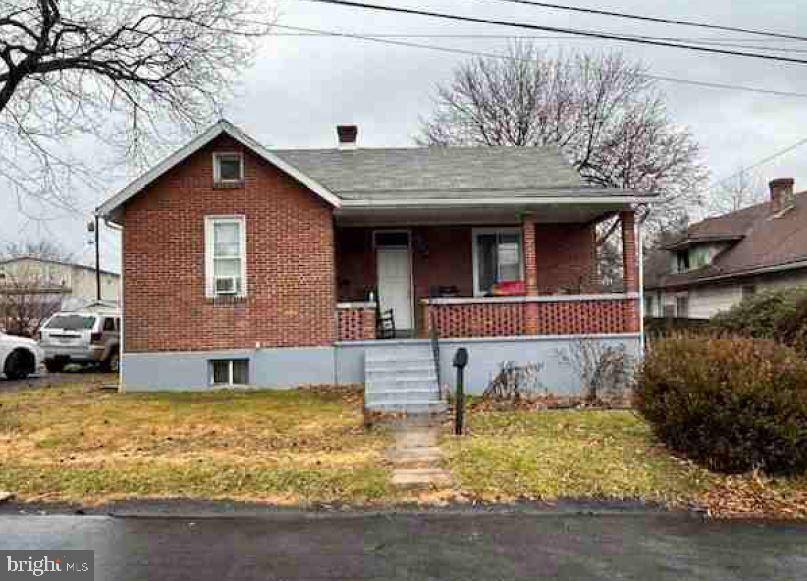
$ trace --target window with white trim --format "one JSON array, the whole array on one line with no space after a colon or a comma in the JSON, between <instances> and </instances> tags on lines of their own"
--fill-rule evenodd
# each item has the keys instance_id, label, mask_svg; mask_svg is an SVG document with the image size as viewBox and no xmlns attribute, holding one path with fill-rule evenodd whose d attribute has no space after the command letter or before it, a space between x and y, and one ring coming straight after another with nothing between
<instances>
[{"instance_id":1,"label":"window with white trim","mask_svg":"<svg viewBox=\"0 0 807 581\"><path fill-rule=\"evenodd\" d=\"M510 228L482 228L473 230L473 255L474 293L478 296L483 296L489 293L495 284L507 281L517 281L523 279L523 264L521 234L521 229L517 227Z\"/></svg>"},{"instance_id":2,"label":"window with white trim","mask_svg":"<svg viewBox=\"0 0 807 581\"><path fill-rule=\"evenodd\" d=\"M209 381L210 385L217 386L249 385L249 359L222 359L220 360L209 360Z\"/></svg>"},{"instance_id":3,"label":"window with white trim","mask_svg":"<svg viewBox=\"0 0 807 581\"><path fill-rule=\"evenodd\" d=\"M233 296L242 297L246 295L246 247L245 218L241 216L217 216L205 218L206 287L206 295L211 298L226 296Z\"/></svg>"},{"instance_id":4,"label":"window with white trim","mask_svg":"<svg viewBox=\"0 0 807 581\"><path fill-rule=\"evenodd\" d=\"M243 155L238 152L215 152L213 156L214 182L218 184L236 184L242 182L244 178L244 164Z\"/></svg>"}]
</instances>

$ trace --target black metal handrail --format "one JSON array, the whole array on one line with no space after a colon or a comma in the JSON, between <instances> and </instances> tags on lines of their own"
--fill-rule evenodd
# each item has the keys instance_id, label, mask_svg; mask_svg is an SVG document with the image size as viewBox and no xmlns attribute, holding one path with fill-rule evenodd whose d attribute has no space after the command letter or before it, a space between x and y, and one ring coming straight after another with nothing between
<instances>
[{"instance_id":1,"label":"black metal handrail","mask_svg":"<svg viewBox=\"0 0 807 581\"><path fill-rule=\"evenodd\" d=\"M436 324L435 323L434 310L429 307L430 337L431 347L439 395L442 400L443 395L442 390L442 385L440 377L440 361L439 340L439 336Z\"/></svg>"}]
</instances>

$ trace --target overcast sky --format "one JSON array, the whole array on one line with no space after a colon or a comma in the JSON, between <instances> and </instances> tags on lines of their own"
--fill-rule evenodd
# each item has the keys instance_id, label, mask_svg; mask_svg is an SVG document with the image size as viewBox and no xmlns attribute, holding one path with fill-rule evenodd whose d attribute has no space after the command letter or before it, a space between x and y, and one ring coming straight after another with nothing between
<instances>
[{"instance_id":1,"label":"overcast sky","mask_svg":"<svg viewBox=\"0 0 807 581\"><path fill-rule=\"evenodd\" d=\"M268 147L329 147L334 145L336 123L358 123L360 146L411 146L420 117L429 114L434 85L451 79L452 70L468 56L334 37L275 36L262 41L254 66L245 73L234 100L226 106L226 116ZM807 136L807 98L789 98L661 82L674 120L689 128L702 147L704 159L715 182ZM551 38L534 41L548 50L621 50L629 57L643 60L656 75L807 93L807 65L790 64L591 39L565 38L546 32ZM807 42L769 41L761 43L752 37L678 26L658 25L516 5L494 0L369 0L375 3L558 26L647 35L727 39L741 37L740 43L787 47L793 57L807 59ZM697 3L683 0L557 0L572 5L807 35L807 0L715 0ZM532 35L530 31L487 25L450 22L415 16L389 14L297 0L277 1L277 24L363 34L441 34ZM33 223L17 210L12 200L0 191L0 203L9 209L3 212L0 241L45 237L58 241L82 261L89 263L93 255L84 226L90 210L136 174L131 171L110 183L108 191L76 192L81 208L74 213L52 212L47 223ZM807 144L759 168L761 178L794 177L798 189L807 189ZM487 52L506 52L508 39L416 38L407 41ZM118 270L119 257L117 233L104 236L103 267Z\"/></svg>"}]
</instances>

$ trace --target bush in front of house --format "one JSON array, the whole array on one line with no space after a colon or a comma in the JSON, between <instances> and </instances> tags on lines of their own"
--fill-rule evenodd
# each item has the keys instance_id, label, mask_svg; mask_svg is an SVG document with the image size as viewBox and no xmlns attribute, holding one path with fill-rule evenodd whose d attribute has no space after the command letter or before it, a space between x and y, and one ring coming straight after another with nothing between
<instances>
[{"instance_id":1,"label":"bush in front of house","mask_svg":"<svg viewBox=\"0 0 807 581\"><path fill-rule=\"evenodd\" d=\"M744 299L739 303L727 311L717 314L711 321L712 326L717 330L757 338L777 339L782 326L789 321L792 322L795 316L803 306L807 309L807 288L789 288L781 290L769 290L761 291ZM807 310L804 317L800 320L807 326Z\"/></svg>"},{"instance_id":2,"label":"bush in front of house","mask_svg":"<svg viewBox=\"0 0 807 581\"><path fill-rule=\"evenodd\" d=\"M658 341L651 346L637 373L634 400L635 406L651 425L656 435L672 449L713 470L735 474L758 468L770 474L800 473L807 470L807 364L796 351L773 341L748 338L729 338L681 336Z\"/></svg>"}]
</instances>

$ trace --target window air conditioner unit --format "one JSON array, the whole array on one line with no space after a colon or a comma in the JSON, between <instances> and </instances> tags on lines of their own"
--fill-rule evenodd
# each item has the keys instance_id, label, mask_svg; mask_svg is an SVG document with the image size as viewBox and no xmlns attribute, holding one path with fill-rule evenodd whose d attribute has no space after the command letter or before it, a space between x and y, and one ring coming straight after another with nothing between
<instances>
[{"instance_id":1,"label":"window air conditioner unit","mask_svg":"<svg viewBox=\"0 0 807 581\"><path fill-rule=\"evenodd\" d=\"M233 295L237 293L236 277L217 277L215 280L215 294L220 295Z\"/></svg>"}]
</instances>

